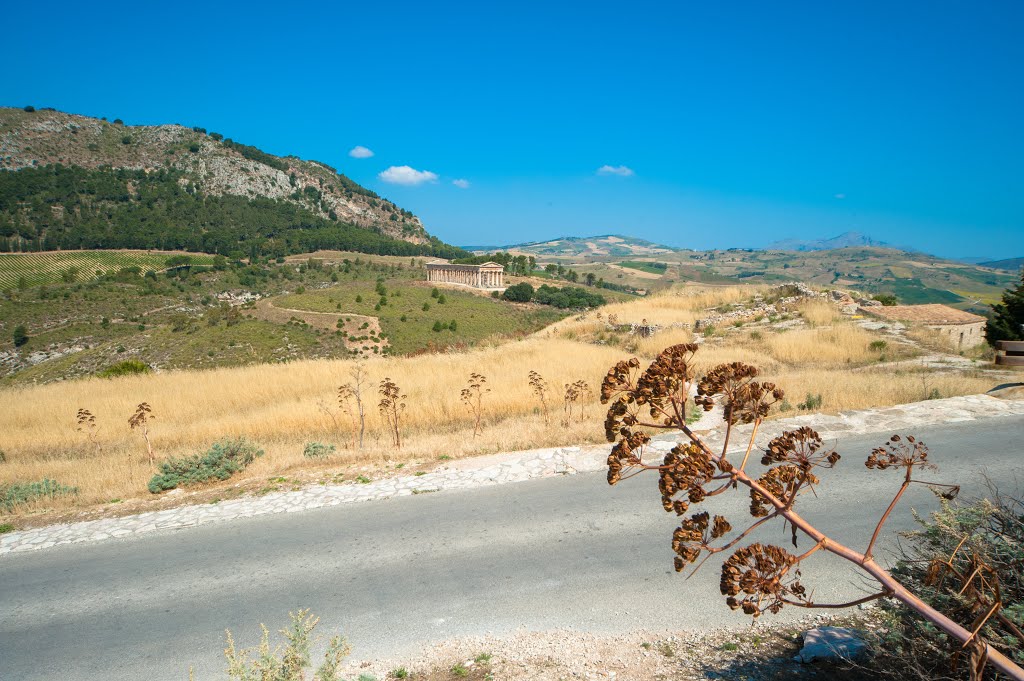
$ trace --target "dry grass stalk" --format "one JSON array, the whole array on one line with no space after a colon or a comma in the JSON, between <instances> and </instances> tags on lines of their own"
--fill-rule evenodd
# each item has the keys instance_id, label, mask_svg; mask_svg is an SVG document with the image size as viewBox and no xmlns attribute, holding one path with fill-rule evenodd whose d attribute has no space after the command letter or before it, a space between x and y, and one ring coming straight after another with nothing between
<instances>
[{"instance_id":1,"label":"dry grass stalk","mask_svg":"<svg viewBox=\"0 0 1024 681\"><path fill-rule=\"evenodd\" d=\"M465 404L473 419L474 424L473 435L475 438L482 430L481 424L483 407L482 406L482 398L484 394L490 393L490 389L483 387L486 382L486 377L478 373L472 372L468 380L467 387L463 388L460 394L461 401Z\"/></svg>"},{"instance_id":2,"label":"dry grass stalk","mask_svg":"<svg viewBox=\"0 0 1024 681\"><path fill-rule=\"evenodd\" d=\"M387 423L393 439L393 443L396 448L401 448L400 423L401 418L406 409L406 401L407 395L402 394L397 384L388 377L381 381L378 391L381 397L378 408Z\"/></svg>"},{"instance_id":3,"label":"dry grass stalk","mask_svg":"<svg viewBox=\"0 0 1024 681\"><path fill-rule=\"evenodd\" d=\"M534 393L538 398L541 404L541 409L545 422L548 423L548 407L546 397L548 386L546 382L538 372L531 370L529 373L529 383Z\"/></svg>"},{"instance_id":4,"label":"dry grass stalk","mask_svg":"<svg viewBox=\"0 0 1024 681\"><path fill-rule=\"evenodd\" d=\"M365 391L369 384L364 363L360 361L352 366L349 371L350 381L338 388L337 397L340 409L349 415L353 422L353 429L358 432L358 448L363 449L366 426L365 409L363 398Z\"/></svg>"},{"instance_id":5,"label":"dry grass stalk","mask_svg":"<svg viewBox=\"0 0 1024 681\"><path fill-rule=\"evenodd\" d=\"M80 408L76 413L77 432L81 432L94 449L97 456L102 455L102 446L97 437L97 425L95 416L89 410Z\"/></svg>"},{"instance_id":6,"label":"dry grass stalk","mask_svg":"<svg viewBox=\"0 0 1024 681\"><path fill-rule=\"evenodd\" d=\"M567 426L571 424L575 404L591 395L591 389L585 380L581 379L571 383L564 384L563 413L563 425ZM579 412L579 417L581 423L584 418L584 406L581 402Z\"/></svg>"},{"instance_id":7,"label":"dry grass stalk","mask_svg":"<svg viewBox=\"0 0 1024 681\"><path fill-rule=\"evenodd\" d=\"M149 461L151 467L155 467L155 457L149 435L148 425L150 420L156 419L149 404L144 401L137 406L134 414L129 418L128 423L131 430L140 429L143 438L146 444Z\"/></svg>"}]
</instances>

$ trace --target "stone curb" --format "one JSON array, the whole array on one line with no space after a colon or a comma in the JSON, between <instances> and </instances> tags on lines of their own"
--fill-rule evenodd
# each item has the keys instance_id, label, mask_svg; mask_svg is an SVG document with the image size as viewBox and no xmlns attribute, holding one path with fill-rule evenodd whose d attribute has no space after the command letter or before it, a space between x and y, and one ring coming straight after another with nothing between
<instances>
[{"instance_id":1,"label":"stone curb","mask_svg":"<svg viewBox=\"0 0 1024 681\"><path fill-rule=\"evenodd\" d=\"M268 514L298 512L342 504L493 485L600 470L604 468L610 445L598 445L550 448L486 457L484 466L473 467L472 458L453 463L453 467L439 469L421 476L403 476L365 484L311 485L297 491L271 493L260 497L247 497L210 504L185 506L131 516L53 525L0 535L0 555L50 548L59 545L122 538L144 533L190 527ZM810 414L770 421L760 427L755 445L761 447L785 430L807 425L813 427L826 440L848 435L876 432L895 432L928 425L940 425L1011 416L1024 416L1024 401L1001 400L984 395L970 395L832 415ZM677 441L677 434L658 435L648 448L652 454L665 454ZM704 439L712 446L721 442L725 430L720 427L704 432ZM745 443L751 426L741 426L734 430L734 442ZM700 429L709 420L703 419L693 427Z\"/></svg>"}]
</instances>

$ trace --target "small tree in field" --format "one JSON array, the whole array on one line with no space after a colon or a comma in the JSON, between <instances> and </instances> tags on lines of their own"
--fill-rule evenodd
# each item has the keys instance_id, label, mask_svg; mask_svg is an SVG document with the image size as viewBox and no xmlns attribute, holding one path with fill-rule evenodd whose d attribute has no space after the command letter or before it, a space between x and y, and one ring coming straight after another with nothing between
<instances>
[{"instance_id":1,"label":"small tree in field","mask_svg":"<svg viewBox=\"0 0 1024 681\"><path fill-rule=\"evenodd\" d=\"M396 448L400 448L401 444L400 433L400 419L406 408L407 395L402 394L398 386L391 379L387 377L380 382L378 391L381 397L378 407L388 426L393 438L393 443Z\"/></svg>"},{"instance_id":2,"label":"small tree in field","mask_svg":"<svg viewBox=\"0 0 1024 681\"><path fill-rule=\"evenodd\" d=\"M842 608L882 598L897 599L947 635L961 642L970 653L972 678L979 678L987 662L1011 679L1024 680L1024 671L1005 653L978 635L988 618L1000 616L999 587L980 555L974 571L962 578L940 559L928 568L937 589L944 580L965 582L957 597L975 601L979 615L964 626L926 603L874 560L873 552L886 521L902 496L912 483L939 488L947 499L955 496L958 487L923 482L915 477L916 470L933 468L926 445L912 437L894 436L871 452L865 463L868 469L902 471L902 482L862 552L830 538L795 510L800 494L817 489L820 473L837 465L841 455L825 446L817 432L806 426L780 434L756 457L763 469L759 476L748 468L758 427L785 393L772 383L755 380L760 373L755 367L736 362L715 367L697 380L693 360L697 344L669 346L643 372L637 358L621 361L609 370L601 386L601 403L609 405L604 431L609 442L616 442L608 458L609 485L647 470L657 471L662 508L682 516L709 497L736 492L748 494L751 520L738 533L724 516L700 512L684 518L672 536L675 570L681 571L720 552L733 551L721 567L720 590L730 608L739 609L755 618L766 612L776 613L787 606L810 608ZM819 551L829 552L856 565L879 586L877 592L847 603L817 603L812 590L801 584L800 564ZM717 402L723 409L726 431L721 451L714 451L686 425L687 405L690 400L709 412ZM782 522L795 549L801 537L811 546L797 555L782 547L758 542L742 545L749 535L773 520ZM659 429L680 430L685 439L655 463L644 461L644 447L652 440L647 431ZM749 442L736 455L729 453L729 440L737 424L752 424Z\"/></svg>"},{"instance_id":3,"label":"small tree in field","mask_svg":"<svg viewBox=\"0 0 1024 681\"><path fill-rule=\"evenodd\" d=\"M486 377L480 374L472 372L468 380L467 387L462 389L461 394L461 400L466 406L474 420L474 437L478 435L482 430L482 399L483 395L489 393L491 389L483 387L486 382Z\"/></svg>"},{"instance_id":4,"label":"small tree in field","mask_svg":"<svg viewBox=\"0 0 1024 681\"><path fill-rule=\"evenodd\" d=\"M529 381L531 388L540 401L543 415L546 425L548 422L548 407L546 397L548 389L548 384L538 372L531 370L529 373Z\"/></svg>"},{"instance_id":5,"label":"small tree in field","mask_svg":"<svg viewBox=\"0 0 1024 681\"><path fill-rule=\"evenodd\" d=\"M155 457L148 432L148 422L156 417L152 414L152 410L149 404L144 402L138 405L135 412L129 419L128 424L132 430L139 429L146 444L149 461L151 466L155 466Z\"/></svg>"}]
</instances>

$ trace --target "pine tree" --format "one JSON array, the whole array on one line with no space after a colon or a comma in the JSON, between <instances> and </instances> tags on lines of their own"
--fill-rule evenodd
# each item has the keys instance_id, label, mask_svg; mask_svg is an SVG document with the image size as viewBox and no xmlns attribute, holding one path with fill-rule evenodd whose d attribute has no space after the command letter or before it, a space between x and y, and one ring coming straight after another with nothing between
<instances>
[{"instance_id":1,"label":"pine tree","mask_svg":"<svg viewBox=\"0 0 1024 681\"><path fill-rule=\"evenodd\" d=\"M997 341L1006 340L1024 340L1024 269L1021 270L1021 282L1014 288L1006 290L1002 296L1002 302L992 305L992 313L986 327L986 339L990 345L995 346Z\"/></svg>"}]
</instances>

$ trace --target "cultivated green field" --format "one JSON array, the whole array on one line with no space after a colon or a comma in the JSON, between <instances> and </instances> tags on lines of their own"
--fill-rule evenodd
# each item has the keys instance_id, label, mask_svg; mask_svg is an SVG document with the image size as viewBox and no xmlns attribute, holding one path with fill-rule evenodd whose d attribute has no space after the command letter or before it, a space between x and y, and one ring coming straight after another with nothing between
<instances>
[{"instance_id":1,"label":"cultivated green field","mask_svg":"<svg viewBox=\"0 0 1024 681\"><path fill-rule=\"evenodd\" d=\"M346 313L377 317L394 354L404 354L425 349L431 346L442 347L464 343L471 344L491 336L504 336L535 331L566 316L567 312L545 307L517 305L471 293L448 288L438 289L438 297L432 297L432 288L411 277L396 276L383 282L385 296L378 294L375 281L362 278L346 281L344 277L338 285L318 291L284 296L274 300L274 305L279 308L331 313ZM435 331L435 324L444 327Z\"/></svg>"},{"instance_id":2,"label":"cultivated green field","mask_svg":"<svg viewBox=\"0 0 1024 681\"><path fill-rule=\"evenodd\" d=\"M623 261L618 264L623 267L634 269L653 274L661 275L666 273L668 266L666 263L651 261Z\"/></svg>"},{"instance_id":3,"label":"cultivated green field","mask_svg":"<svg viewBox=\"0 0 1024 681\"><path fill-rule=\"evenodd\" d=\"M141 251L52 251L48 252L13 254L0 254L0 291L16 288L22 280L25 286L49 285L69 281L86 281L110 272L115 272L126 267L139 267L142 272L164 270L168 259L181 253ZM197 265L210 265L214 256L202 254L185 254Z\"/></svg>"}]
</instances>

